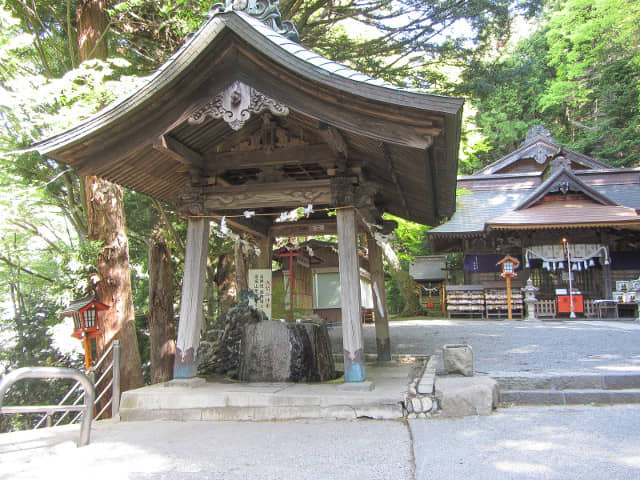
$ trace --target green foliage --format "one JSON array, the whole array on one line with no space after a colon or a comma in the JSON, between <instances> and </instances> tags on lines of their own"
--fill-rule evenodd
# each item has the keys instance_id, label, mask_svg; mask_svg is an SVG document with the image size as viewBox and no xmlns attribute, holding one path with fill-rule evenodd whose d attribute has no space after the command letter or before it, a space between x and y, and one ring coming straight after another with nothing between
<instances>
[{"instance_id":1,"label":"green foliage","mask_svg":"<svg viewBox=\"0 0 640 480\"><path fill-rule=\"evenodd\" d=\"M392 242L395 251L404 268L408 270L409 265L415 256L425 255L429 255L431 251L426 233L431 229L431 227L406 220L386 213L383 218L397 222L398 226L394 232L396 237Z\"/></svg>"},{"instance_id":2,"label":"green foliage","mask_svg":"<svg viewBox=\"0 0 640 480\"><path fill-rule=\"evenodd\" d=\"M486 164L517 148L531 127L539 123L550 129L556 140L569 147L617 166L636 166L640 164L639 110L640 104L640 51L637 47L640 36L640 9L637 2L617 0L566 0L551 4L541 27L528 38L522 40L514 50L497 59L470 62L464 74L464 82L458 92L471 96L478 112L474 119L486 138L474 154L474 168L479 161Z\"/></svg>"}]
</instances>

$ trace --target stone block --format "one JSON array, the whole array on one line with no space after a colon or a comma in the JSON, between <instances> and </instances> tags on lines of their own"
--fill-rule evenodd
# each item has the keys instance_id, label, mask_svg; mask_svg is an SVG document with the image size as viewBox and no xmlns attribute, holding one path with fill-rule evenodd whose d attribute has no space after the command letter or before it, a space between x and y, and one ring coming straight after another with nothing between
<instances>
[{"instance_id":1,"label":"stone block","mask_svg":"<svg viewBox=\"0 0 640 480\"><path fill-rule=\"evenodd\" d=\"M310 382L332 380L335 376L335 370L329 337L325 326L308 323L290 323L274 321L266 321L246 325L243 331L240 354L240 379L249 382Z\"/></svg>"},{"instance_id":2,"label":"stone block","mask_svg":"<svg viewBox=\"0 0 640 480\"><path fill-rule=\"evenodd\" d=\"M473 361L473 353L470 345L462 344L455 344L451 345L443 345L443 359L445 372L448 374L461 374L465 376L473 376L474 372Z\"/></svg>"},{"instance_id":3,"label":"stone block","mask_svg":"<svg viewBox=\"0 0 640 480\"><path fill-rule=\"evenodd\" d=\"M474 415L489 415L498 404L498 384L494 379L487 377L475 377L471 378L457 377L437 377L435 384L435 395L442 415L449 417L458 417Z\"/></svg>"}]
</instances>

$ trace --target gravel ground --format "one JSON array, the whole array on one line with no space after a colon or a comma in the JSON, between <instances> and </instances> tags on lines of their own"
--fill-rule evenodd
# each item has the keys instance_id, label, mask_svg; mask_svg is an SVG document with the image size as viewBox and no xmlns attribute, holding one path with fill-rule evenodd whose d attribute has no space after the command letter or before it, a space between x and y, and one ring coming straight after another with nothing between
<instances>
[{"instance_id":1,"label":"gravel ground","mask_svg":"<svg viewBox=\"0 0 640 480\"><path fill-rule=\"evenodd\" d=\"M541 373L564 372L597 373L640 372L640 352L638 345L640 338L640 323L616 321L578 321L544 322L462 320L409 320L389 322L392 353L413 353L432 354L446 344L467 343L473 347L475 368L478 373L495 374L507 372L522 372ZM376 353L375 327L367 324L364 329L366 353ZM334 352L342 352L341 327L330 327Z\"/></svg>"}]
</instances>

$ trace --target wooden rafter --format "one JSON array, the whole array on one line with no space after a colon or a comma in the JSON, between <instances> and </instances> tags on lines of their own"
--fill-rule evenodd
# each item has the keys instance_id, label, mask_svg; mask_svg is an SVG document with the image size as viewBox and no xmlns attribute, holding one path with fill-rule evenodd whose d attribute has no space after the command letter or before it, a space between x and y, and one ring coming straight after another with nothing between
<instances>
[{"instance_id":1,"label":"wooden rafter","mask_svg":"<svg viewBox=\"0 0 640 480\"><path fill-rule=\"evenodd\" d=\"M168 135L162 135L155 140L152 147L156 150L164 152L177 161L189 167L203 168L205 163L202 155L176 139Z\"/></svg>"}]
</instances>

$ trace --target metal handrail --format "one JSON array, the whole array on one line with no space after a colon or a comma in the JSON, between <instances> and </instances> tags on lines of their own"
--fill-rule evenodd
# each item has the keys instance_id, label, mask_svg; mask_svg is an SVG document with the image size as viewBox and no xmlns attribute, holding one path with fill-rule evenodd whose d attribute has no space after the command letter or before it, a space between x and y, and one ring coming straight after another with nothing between
<instances>
[{"instance_id":1,"label":"metal handrail","mask_svg":"<svg viewBox=\"0 0 640 480\"><path fill-rule=\"evenodd\" d=\"M93 414L95 394L95 390L92 382L85 374L77 370L67 368L51 367L23 367L4 375L0 380L0 414L19 413L29 413L84 410L81 426L78 447L84 446L89 444L91 422L93 418ZM28 379L35 379L60 378L70 378L76 380L83 386L85 399L84 406L66 405L30 406L2 407L2 401L5 394L10 387L19 380Z\"/></svg>"}]
</instances>

